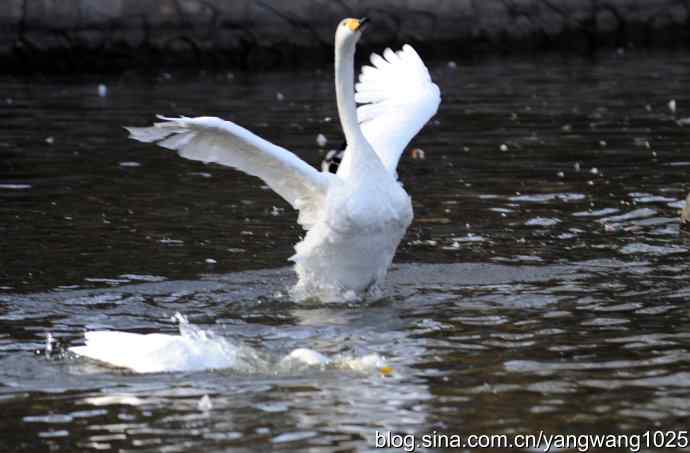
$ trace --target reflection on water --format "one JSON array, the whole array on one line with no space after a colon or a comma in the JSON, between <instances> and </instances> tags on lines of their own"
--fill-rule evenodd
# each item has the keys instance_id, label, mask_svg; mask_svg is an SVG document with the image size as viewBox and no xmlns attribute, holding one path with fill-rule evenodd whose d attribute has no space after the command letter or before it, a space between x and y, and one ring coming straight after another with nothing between
<instances>
[{"instance_id":1,"label":"reflection on water","mask_svg":"<svg viewBox=\"0 0 690 453\"><path fill-rule=\"evenodd\" d=\"M687 192L690 102L690 58L678 55L626 56L597 61L488 61L451 68L443 61L431 66L445 97L438 116L416 141L426 159L403 159L399 173L414 200L416 219L402 245L383 298L363 305L294 304L286 294L294 278L285 261L301 234L288 207L258 181L227 169L181 160L158 148L128 142L120 124L148 124L154 114L211 114L233 119L317 164L321 155L315 139L321 133L333 144L340 142L330 77L327 73L209 74L148 78L132 75L108 80L0 79L0 244L0 392L2 451L222 451L232 448L370 449L375 431L475 433L521 432L588 433L683 428L690 413L690 334L688 242L678 234L678 211ZM84 330L109 329L135 333L179 333L172 314L183 313L195 327L255 352L262 367L162 374L138 374L74 357L65 349L83 344ZM308 348L336 361L378 355L393 372L337 366L278 367L281 359L297 348ZM107 85L107 96L99 96L99 82Z\"/></svg>"}]
</instances>

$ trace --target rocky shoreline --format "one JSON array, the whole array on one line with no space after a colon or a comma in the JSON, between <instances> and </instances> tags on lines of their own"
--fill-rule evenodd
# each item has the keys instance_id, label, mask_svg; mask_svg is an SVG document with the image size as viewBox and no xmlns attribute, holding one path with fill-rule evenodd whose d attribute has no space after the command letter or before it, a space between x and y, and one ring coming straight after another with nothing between
<instances>
[{"instance_id":1,"label":"rocky shoreline","mask_svg":"<svg viewBox=\"0 0 690 453\"><path fill-rule=\"evenodd\" d=\"M341 17L367 15L375 25L367 32L366 43L373 47L394 43L411 42L426 48L433 55L469 55L479 53L506 53L524 51L558 50L591 53L602 48L653 47L690 49L690 0L313 0L275 1L263 0L4 0L0 12L0 64L3 72L31 70L102 70L144 66L181 65L257 68L297 65L330 59L333 28Z\"/></svg>"}]
</instances>

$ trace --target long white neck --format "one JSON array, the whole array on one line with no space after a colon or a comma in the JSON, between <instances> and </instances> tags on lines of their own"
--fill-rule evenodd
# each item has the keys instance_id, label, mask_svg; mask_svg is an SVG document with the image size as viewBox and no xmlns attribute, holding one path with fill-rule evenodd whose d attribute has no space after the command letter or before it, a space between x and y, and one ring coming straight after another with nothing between
<instances>
[{"instance_id":1,"label":"long white neck","mask_svg":"<svg viewBox=\"0 0 690 453\"><path fill-rule=\"evenodd\" d=\"M354 98L354 64L355 44L344 43L336 46L335 53L335 80L337 104L340 121L348 144L353 144L365 140L358 123L356 112L356 106Z\"/></svg>"},{"instance_id":2,"label":"long white neck","mask_svg":"<svg viewBox=\"0 0 690 453\"><path fill-rule=\"evenodd\" d=\"M378 157L364 136L358 123L354 95L354 63L355 41L347 41L343 43L336 44L335 55L335 82L338 112L341 124L347 143L347 149L337 174L346 177L355 177L366 169L382 169L383 167Z\"/></svg>"}]
</instances>

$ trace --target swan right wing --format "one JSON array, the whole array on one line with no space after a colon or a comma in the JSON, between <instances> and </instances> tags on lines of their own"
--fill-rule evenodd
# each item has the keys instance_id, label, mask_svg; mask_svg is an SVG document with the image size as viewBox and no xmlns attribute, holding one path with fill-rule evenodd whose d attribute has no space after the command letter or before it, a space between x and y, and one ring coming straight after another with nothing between
<instances>
[{"instance_id":1,"label":"swan right wing","mask_svg":"<svg viewBox=\"0 0 690 453\"><path fill-rule=\"evenodd\" d=\"M179 118L167 118L159 116L163 122L154 123L153 127L125 127L130 133L130 138L143 142L154 142L165 148L176 150L181 157L208 163L215 163L235 168L261 179L300 213L298 221L307 229L315 222L329 187L335 179L334 175L320 172L292 153L263 139L234 123L213 117Z\"/></svg>"},{"instance_id":2,"label":"swan right wing","mask_svg":"<svg viewBox=\"0 0 690 453\"><path fill-rule=\"evenodd\" d=\"M439 87L432 82L428 70L417 53L411 46L406 44L398 53L386 48L382 56L373 53L370 58L372 66L364 66L356 86L355 100L360 105L357 110L358 121L365 137L377 154L386 168L395 175L399 159L405 148L413 138L437 111L441 100Z\"/></svg>"}]
</instances>

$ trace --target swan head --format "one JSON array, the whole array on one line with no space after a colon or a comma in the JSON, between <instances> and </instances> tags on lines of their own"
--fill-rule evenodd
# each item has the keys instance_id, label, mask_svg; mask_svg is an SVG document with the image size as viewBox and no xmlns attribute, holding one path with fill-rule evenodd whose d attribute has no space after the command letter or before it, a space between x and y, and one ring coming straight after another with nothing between
<instances>
[{"instance_id":1,"label":"swan head","mask_svg":"<svg viewBox=\"0 0 690 453\"><path fill-rule=\"evenodd\" d=\"M368 20L367 18L362 18L358 19L352 18L346 18L341 21L337 27L335 39L336 46L347 44L352 45L356 44L360 37Z\"/></svg>"}]
</instances>

